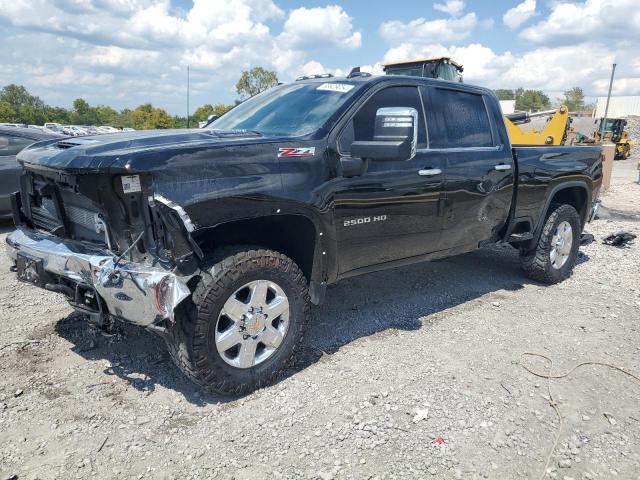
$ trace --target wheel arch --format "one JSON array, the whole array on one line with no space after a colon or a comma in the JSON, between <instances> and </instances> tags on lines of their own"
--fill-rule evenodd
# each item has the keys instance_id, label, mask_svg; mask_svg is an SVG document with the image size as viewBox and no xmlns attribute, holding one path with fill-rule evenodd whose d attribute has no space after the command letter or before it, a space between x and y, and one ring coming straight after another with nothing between
<instances>
[{"instance_id":1,"label":"wheel arch","mask_svg":"<svg viewBox=\"0 0 640 480\"><path fill-rule=\"evenodd\" d=\"M579 215L581 220L581 227L584 228L589 211L589 206L591 203L591 192L586 182L582 181L570 181L568 182L563 182L553 187L550 191L537 222L534 237L531 242L531 245L535 245L538 241L550 209L551 205L558 203L571 205L575 208Z\"/></svg>"},{"instance_id":2,"label":"wheel arch","mask_svg":"<svg viewBox=\"0 0 640 480\"><path fill-rule=\"evenodd\" d=\"M301 269L308 281L322 281L324 268L320 244L323 233L312 218L300 213L281 213L256 217L235 219L197 230L193 234L194 239L206 255L211 253L223 247L234 245L252 245L280 252L293 260Z\"/></svg>"}]
</instances>

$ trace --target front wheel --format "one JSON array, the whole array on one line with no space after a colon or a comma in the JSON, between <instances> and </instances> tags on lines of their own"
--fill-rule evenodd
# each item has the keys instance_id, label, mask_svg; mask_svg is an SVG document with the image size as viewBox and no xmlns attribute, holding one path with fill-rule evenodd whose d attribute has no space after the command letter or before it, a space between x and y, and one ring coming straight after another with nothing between
<instances>
[{"instance_id":1,"label":"front wheel","mask_svg":"<svg viewBox=\"0 0 640 480\"><path fill-rule=\"evenodd\" d=\"M209 392L219 394L244 394L273 382L291 363L301 347L308 319L309 299L306 278L296 264L286 256L274 251L258 249L250 249L227 256L212 266L199 282L190 302L171 328L167 339L168 349L175 363L189 378Z\"/></svg>"},{"instance_id":2,"label":"front wheel","mask_svg":"<svg viewBox=\"0 0 640 480\"><path fill-rule=\"evenodd\" d=\"M560 205L556 204L550 207L550 213L547 218L537 244L533 250L521 251L520 256L521 264L525 273L529 277L542 283L553 284L561 282L571 275L576 262L580 242L581 222L579 215L573 206L564 204Z\"/></svg>"}]
</instances>

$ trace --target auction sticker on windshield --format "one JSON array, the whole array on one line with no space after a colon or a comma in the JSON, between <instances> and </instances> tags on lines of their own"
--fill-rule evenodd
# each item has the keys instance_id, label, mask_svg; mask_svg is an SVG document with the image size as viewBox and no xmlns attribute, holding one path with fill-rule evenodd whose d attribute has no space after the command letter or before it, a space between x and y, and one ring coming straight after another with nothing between
<instances>
[{"instance_id":1,"label":"auction sticker on windshield","mask_svg":"<svg viewBox=\"0 0 640 480\"><path fill-rule=\"evenodd\" d=\"M334 92L341 93L346 93L353 89L354 85L345 84L341 83L325 83L316 88L317 90Z\"/></svg>"}]
</instances>

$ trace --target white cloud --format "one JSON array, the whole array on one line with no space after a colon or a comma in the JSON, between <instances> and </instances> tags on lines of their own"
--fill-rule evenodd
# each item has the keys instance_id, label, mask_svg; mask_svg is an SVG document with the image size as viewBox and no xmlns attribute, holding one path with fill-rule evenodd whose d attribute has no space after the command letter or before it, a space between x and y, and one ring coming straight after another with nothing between
<instances>
[{"instance_id":1,"label":"white cloud","mask_svg":"<svg viewBox=\"0 0 640 480\"><path fill-rule=\"evenodd\" d=\"M347 51L360 47L363 35L354 28L352 17L341 7L336 4L321 8L299 8L285 13L274 0L194 0L185 9L175 8L171 0L0 0L0 23L3 33L3 47L0 51L0 86L7 83L23 84L45 99L71 99L82 96L95 103L111 103L120 108L151 101L174 111L183 111L187 64L191 67L192 92L196 98L192 102L232 101L235 95L234 85L242 70L260 66L276 71L283 81L291 80L300 68L310 69L314 65L306 56L338 48Z\"/></svg>"},{"instance_id":2,"label":"white cloud","mask_svg":"<svg viewBox=\"0 0 640 480\"><path fill-rule=\"evenodd\" d=\"M31 81L36 85L45 85L49 86L66 85L74 85L80 83L80 84L89 82L94 85L101 86L107 85L113 81L113 75L109 74L95 74L87 72L78 71L71 67L65 66L62 70L55 72L42 72L41 75L36 75Z\"/></svg>"},{"instance_id":3,"label":"white cloud","mask_svg":"<svg viewBox=\"0 0 640 480\"><path fill-rule=\"evenodd\" d=\"M433 6L435 10L443 12L448 14L454 17L460 16L463 11L465 7L465 1L461 0L448 0L444 3L437 3Z\"/></svg>"},{"instance_id":4,"label":"white cloud","mask_svg":"<svg viewBox=\"0 0 640 480\"><path fill-rule=\"evenodd\" d=\"M399 21L391 21L383 23L380 28L380 34L386 41L392 44L398 44L404 42L426 43L443 42L452 42L462 40L468 37L478 24L476 13L472 12L458 18L440 19L429 21L423 18L418 18L407 23Z\"/></svg>"},{"instance_id":5,"label":"white cloud","mask_svg":"<svg viewBox=\"0 0 640 480\"><path fill-rule=\"evenodd\" d=\"M550 45L567 44L574 44L578 42L587 41L596 37L603 39L625 39L629 41L640 40L640 12L638 0L587 0L583 2L558 2L551 7L551 12L547 18L522 31L520 35L523 39L531 42Z\"/></svg>"},{"instance_id":6,"label":"white cloud","mask_svg":"<svg viewBox=\"0 0 640 480\"><path fill-rule=\"evenodd\" d=\"M328 72L323 65L319 62L312 60L302 65L298 71L298 75L301 76L312 75L316 75L323 74Z\"/></svg>"},{"instance_id":7,"label":"white cloud","mask_svg":"<svg viewBox=\"0 0 640 480\"><path fill-rule=\"evenodd\" d=\"M441 44L427 44L421 45L410 43L404 43L389 50L384 57L384 63L389 63L423 57L431 57L448 56L460 63L465 67L464 75L465 81L483 84L493 83L514 63L514 56L509 52L499 56L489 48L476 43L465 46L456 46L446 47Z\"/></svg>"},{"instance_id":8,"label":"white cloud","mask_svg":"<svg viewBox=\"0 0 640 480\"><path fill-rule=\"evenodd\" d=\"M303 7L291 11L284 25L284 29L279 38L282 44L294 49L333 46L345 49L358 49L361 45L361 33L353 30L352 18L339 5L331 5L326 7L308 8Z\"/></svg>"},{"instance_id":9,"label":"white cloud","mask_svg":"<svg viewBox=\"0 0 640 480\"><path fill-rule=\"evenodd\" d=\"M519 27L533 16L536 14L536 0L524 0L523 2L508 10L503 16L503 23L513 30Z\"/></svg>"},{"instance_id":10,"label":"white cloud","mask_svg":"<svg viewBox=\"0 0 640 480\"><path fill-rule=\"evenodd\" d=\"M622 78L617 78L614 82L612 91L612 95L636 95L640 94L640 77L626 77ZM593 88L596 94L601 96L605 96L608 93L609 79L602 78L593 82Z\"/></svg>"},{"instance_id":11,"label":"white cloud","mask_svg":"<svg viewBox=\"0 0 640 480\"><path fill-rule=\"evenodd\" d=\"M74 56L74 60L79 63L83 63L98 68L139 68L144 64L154 63L160 56L159 51L148 50L126 49L114 46L97 46L91 50L80 55Z\"/></svg>"},{"instance_id":12,"label":"white cloud","mask_svg":"<svg viewBox=\"0 0 640 480\"><path fill-rule=\"evenodd\" d=\"M523 88L543 90L555 96L567 89L576 86L581 86L588 96L605 95L614 54L608 46L593 42L582 43L574 46L540 47L521 54L515 54L511 52L497 53L487 46L475 43L464 46L445 46L441 44L422 44L406 42L390 48L385 54L384 63L406 60L421 57L448 56L464 65L464 82L475 83L491 88ZM631 63L633 68L627 69L617 77L614 84L614 94L640 94L640 57ZM589 61L585 62L583 57L576 55L576 51L589 52Z\"/></svg>"}]
</instances>

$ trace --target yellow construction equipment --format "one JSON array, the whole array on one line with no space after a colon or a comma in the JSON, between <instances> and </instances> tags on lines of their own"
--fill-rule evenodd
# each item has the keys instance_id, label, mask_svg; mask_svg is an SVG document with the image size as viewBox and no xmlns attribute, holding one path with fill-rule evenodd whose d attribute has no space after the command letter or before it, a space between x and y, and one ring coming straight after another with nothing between
<instances>
[{"instance_id":1,"label":"yellow construction equipment","mask_svg":"<svg viewBox=\"0 0 640 480\"><path fill-rule=\"evenodd\" d=\"M515 145L562 145L566 140L570 127L571 121L566 107L562 106L556 110L532 113L520 112L504 116L511 143ZM462 82L463 66L448 57L435 57L401 62L391 63L384 65L384 72L388 75L405 75L439 79ZM530 122L533 117L550 116L548 122L540 132L533 128L525 132L518 125Z\"/></svg>"},{"instance_id":2,"label":"yellow construction equipment","mask_svg":"<svg viewBox=\"0 0 640 480\"><path fill-rule=\"evenodd\" d=\"M616 144L615 159L617 160L629 158L631 154L631 149L635 146L635 142L629 139L628 133L625 129L627 122L626 120L618 118L607 118L604 127L604 139L600 138L602 137L603 123L604 119L598 119L594 122L598 125L597 129L592 135L596 142L605 141L610 141Z\"/></svg>"},{"instance_id":3,"label":"yellow construction equipment","mask_svg":"<svg viewBox=\"0 0 640 480\"><path fill-rule=\"evenodd\" d=\"M565 143L571 124L571 120L566 106L562 106L556 110L552 110L533 113L521 112L512 114L504 115L504 120L507 128L511 143L515 145L552 145L559 146ZM543 129L539 131L534 128L532 128L527 131L523 131L518 125L526 123L530 123L532 118L546 116L550 117Z\"/></svg>"},{"instance_id":4,"label":"yellow construction equipment","mask_svg":"<svg viewBox=\"0 0 640 480\"><path fill-rule=\"evenodd\" d=\"M462 74L463 70L463 66L455 62L449 57L434 57L408 61L391 63L383 65L383 69L386 75L402 75L415 76L429 78L437 78L450 81L463 82Z\"/></svg>"}]
</instances>

